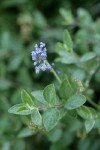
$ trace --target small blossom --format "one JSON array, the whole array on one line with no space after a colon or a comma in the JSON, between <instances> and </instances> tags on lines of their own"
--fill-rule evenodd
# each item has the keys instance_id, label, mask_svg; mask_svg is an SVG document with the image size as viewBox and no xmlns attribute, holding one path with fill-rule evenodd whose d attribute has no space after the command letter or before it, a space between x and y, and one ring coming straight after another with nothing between
<instances>
[{"instance_id":1,"label":"small blossom","mask_svg":"<svg viewBox=\"0 0 100 150\"><path fill-rule=\"evenodd\" d=\"M57 70L56 73L59 75L61 72Z\"/></svg>"},{"instance_id":2,"label":"small blossom","mask_svg":"<svg viewBox=\"0 0 100 150\"><path fill-rule=\"evenodd\" d=\"M37 73L39 73L40 69L39 65L38 67L35 67L36 74Z\"/></svg>"},{"instance_id":3,"label":"small blossom","mask_svg":"<svg viewBox=\"0 0 100 150\"><path fill-rule=\"evenodd\" d=\"M54 66L54 63L50 64L53 66Z\"/></svg>"},{"instance_id":4,"label":"small blossom","mask_svg":"<svg viewBox=\"0 0 100 150\"><path fill-rule=\"evenodd\" d=\"M51 66L49 66L46 64L47 56L47 51L45 45L45 43L41 42L40 41L40 45L39 48L37 44L35 44L34 48L35 46L35 51L32 51L32 55L31 53L32 57L32 59L34 62L35 69L36 73L39 73L41 69L43 71L47 70L51 70Z\"/></svg>"}]
</instances>

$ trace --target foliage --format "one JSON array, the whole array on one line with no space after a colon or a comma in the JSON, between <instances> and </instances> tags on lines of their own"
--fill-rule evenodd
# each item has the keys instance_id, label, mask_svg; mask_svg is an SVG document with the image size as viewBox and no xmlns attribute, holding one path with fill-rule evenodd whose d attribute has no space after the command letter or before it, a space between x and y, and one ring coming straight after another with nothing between
<instances>
[{"instance_id":1,"label":"foliage","mask_svg":"<svg viewBox=\"0 0 100 150\"><path fill-rule=\"evenodd\" d=\"M64 8L66 1L57 1L57 9L59 13L54 10L53 6L54 2L51 0L44 2L28 0L19 0L10 1L5 0L1 2L0 11L1 11L0 24L1 22L0 36L0 108L0 150L18 150L19 147L22 150L40 149L61 150L70 149L87 150L99 150L100 144L100 140L99 136L100 130L100 113L99 96L100 74L100 49L100 21L96 15L94 19L90 13L84 9L80 8L76 9L76 17L70 8ZM33 46L35 43L39 43L40 41L45 42L47 47L48 61L51 67L52 62L55 61L51 71L41 72L38 74L35 73L33 63L31 59L31 51L34 51ZM52 12L45 13L50 6L52 6ZM68 0L67 5L69 6L72 4ZM11 114L10 113L16 114L16 116ZM57 74L59 70L60 74Z\"/></svg>"}]
</instances>

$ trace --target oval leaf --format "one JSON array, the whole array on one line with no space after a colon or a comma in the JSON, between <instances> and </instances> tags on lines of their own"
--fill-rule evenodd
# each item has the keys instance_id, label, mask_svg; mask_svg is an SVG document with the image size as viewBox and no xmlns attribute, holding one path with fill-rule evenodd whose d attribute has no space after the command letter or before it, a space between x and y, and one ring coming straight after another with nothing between
<instances>
[{"instance_id":1,"label":"oval leaf","mask_svg":"<svg viewBox=\"0 0 100 150\"><path fill-rule=\"evenodd\" d=\"M69 110L77 108L83 105L86 101L86 97L84 95L78 94L76 94L72 96L67 100L65 107L66 108Z\"/></svg>"},{"instance_id":2,"label":"oval leaf","mask_svg":"<svg viewBox=\"0 0 100 150\"><path fill-rule=\"evenodd\" d=\"M32 114L31 115L32 122L36 125L41 125L42 123L42 118L38 110L36 109L34 109Z\"/></svg>"},{"instance_id":3,"label":"oval leaf","mask_svg":"<svg viewBox=\"0 0 100 150\"><path fill-rule=\"evenodd\" d=\"M55 127L59 119L59 111L55 108L51 108L47 109L44 113L43 118L43 124L47 131L49 131Z\"/></svg>"},{"instance_id":4,"label":"oval leaf","mask_svg":"<svg viewBox=\"0 0 100 150\"><path fill-rule=\"evenodd\" d=\"M64 32L63 40L64 44L66 44L68 46L69 52L72 51L73 47L73 43L70 35L68 31L66 29Z\"/></svg>"},{"instance_id":5,"label":"oval leaf","mask_svg":"<svg viewBox=\"0 0 100 150\"><path fill-rule=\"evenodd\" d=\"M96 120L90 119L89 119L85 121L85 127L87 132L90 132L93 127L94 127L95 121Z\"/></svg>"},{"instance_id":6,"label":"oval leaf","mask_svg":"<svg viewBox=\"0 0 100 150\"><path fill-rule=\"evenodd\" d=\"M77 108L77 112L79 116L80 116L84 119L88 119L92 117L92 114L89 108L85 106L80 106L82 107Z\"/></svg>"},{"instance_id":7,"label":"oval leaf","mask_svg":"<svg viewBox=\"0 0 100 150\"><path fill-rule=\"evenodd\" d=\"M25 128L21 130L18 134L18 138L23 138L33 135L34 133L31 129L27 128Z\"/></svg>"},{"instance_id":8,"label":"oval leaf","mask_svg":"<svg viewBox=\"0 0 100 150\"><path fill-rule=\"evenodd\" d=\"M45 99L49 104L53 105L57 103L57 99L55 89L54 84L51 84L47 86L44 88L43 94Z\"/></svg>"},{"instance_id":9,"label":"oval leaf","mask_svg":"<svg viewBox=\"0 0 100 150\"><path fill-rule=\"evenodd\" d=\"M95 56L96 58L96 54L92 52L89 52L85 54L81 57L81 61L83 62L88 61L94 58Z\"/></svg>"},{"instance_id":10,"label":"oval leaf","mask_svg":"<svg viewBox=\"0 0 100 150\"><path fill-rule=\"evenodd\" d=\"M8 111L10 113L21 115L27 115L31 114L33 110L28 110L25 106L25 104L21 103L22 104L17 104L11 107Z\"/></svg>"},{"instance_id":11,"label":"oval leaf","mask_svg":"<svg viewBox=\"0 0 100 150\"><path fill-rule=\"evenodd\" d=\"M60 96L65 99L68 99L72 94L72 90L71 86L68 81L69 80L65 80L61 83L60 90Z\"/></svg>"},{"instance_id":12,"label":"oval leaf","mask_svg":"<svg viewBox=\"0 0 100 150\"><path fill-rule=\"evenodd\" d=\"M43 95L43 91L41 90L36 90L38 91L34 91L31 93L34 98L38 101L44 104L48 104L47 103L44 98Z\"/></svg>"},{"instance_id":13,"label":"oval leaf","mask_svg":"<svg viewBox=\"0 0 100 150\"><path fill-rule=\"evenodd\" d=\"M32 99L28 93L24 90L22 90L21 93L21 98L23 103L26 104L28 103L31 107L33 104L34 104Z\"/></svg>"}]
</instances>

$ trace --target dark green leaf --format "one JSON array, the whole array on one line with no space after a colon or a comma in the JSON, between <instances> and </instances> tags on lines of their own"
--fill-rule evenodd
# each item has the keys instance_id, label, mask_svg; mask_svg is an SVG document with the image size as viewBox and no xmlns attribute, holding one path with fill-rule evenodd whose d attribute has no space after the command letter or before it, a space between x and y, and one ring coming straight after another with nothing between
<instances>
[{"instance_id":1,"label":"dark green leaf","mask_svg":"<svg viewBox=\"0 0 100 150\"><path fill-rule=\"evenodd\" d=\"M48 135L48 139L52 142L58 142L56 141L60 140L61 137L63 133L61 129L59 128L55 128L49 132Z\"/></svg>"},{"instance_id":2,"label":"dark green leaf","mask_svg":"<svg viewBox=\"0 0 100 150\"><path fill-rule=\"evenodd\" d=\"M65 99L65 100L69 98L72 94L72 89L70 83L69 84L68 80L64 80L61 84L60 89L60 94L61 98Z\"/></svg>"},{"instance_id":3,"label":"dark green leaf","mask_svg":"<svg viewBox=\"0 0 100 150\"><path fill-rule=\"evenodd\" d=\"M11 83L9 81L5 80L0 80L0 90L7 90L11 87Z\"/></svg>"},{"instance_id":4,"label":"dark green leaf","mask_svg":"<svg viewBox=\"0 0 100 150\"><path fill-rule=\"evenodd\" d=\"M100 135L100 112L98 115L97 113L96 119L97 117L96 121L96 125Z\"/></svg>"},{"instance_id":5,"label":"dark green leaf","mask_svg":"<svg viewBox=\"0 0 100 150\"><path fill-rule=\"evenodd\" d=\"M77 113L75 109L71 110L67 110L67 114L72 118L76 118L77 117Z\"/></svg>"}]
</instances>

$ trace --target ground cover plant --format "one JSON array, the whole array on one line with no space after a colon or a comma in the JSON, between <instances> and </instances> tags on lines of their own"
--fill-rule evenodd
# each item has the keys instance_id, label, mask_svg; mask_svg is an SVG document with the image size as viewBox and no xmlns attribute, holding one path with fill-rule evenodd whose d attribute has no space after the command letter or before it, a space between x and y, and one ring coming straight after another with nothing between
<instances>
[{"instance_id":1,"label":"ground cover plant","mask_svg":"<svg viewBox=\"0 0 100 150\"><path fill-rule=\"evenodd\" d=\"M83 150L100 150L100 99L99 95L100 87L100 33L99 4L94 1L90 2L89 0L83 4L82 4L81 0L78 4L71 1L58 1L54 3L52 0L47 2L34 1L15 1L8 1L6 0L1 2L0 11L0 21L1 25L0 34L0 150L18 150L19 148L22 150L37 150L41 149L60 150L72 149ZM46 11L52 8L52 12ZM86 8L79 8L80 6L82 6ZM87 11L88 6L90 9ZM56 5L56 8L52 7Z\"/></svg>"}]
</instances>

